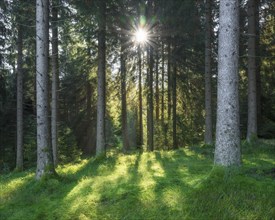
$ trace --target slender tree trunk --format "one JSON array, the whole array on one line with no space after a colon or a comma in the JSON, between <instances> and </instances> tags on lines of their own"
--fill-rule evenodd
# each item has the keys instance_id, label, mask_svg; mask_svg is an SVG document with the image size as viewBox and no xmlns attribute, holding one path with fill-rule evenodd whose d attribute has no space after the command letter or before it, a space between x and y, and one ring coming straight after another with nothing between
<instances>
[{"instance_id":1,"label":"slender tree trunk","mask_svg":"<svg viewBox=\"0 0 275 220\"><path fill-rule=\"evenodd\" d=\"M206 12L205 16L206 18L205 25L206 23L205 29L206 27L205 38L205 115L205 143L208 144L212 144L212 100L211 71L211 2L210 0L206 0Z\"/></svg>"},{"instance_id":2,"label":"slender tree trunk","mask_svg":"<svg viewBox=\"0 0 275 220\"><path fill-rule=\"evenodd\" d=\"M159 121L159 56L157 48L156 51L156 74L155 72L156 76L156 85L155 83L156 87L155 95L156 101L156 121Z\"/></svg>"},{"instance_id":3,"label":"slender tree trunk","mask_svg":"<svg viewBox=\"0 0 275 220\"><path fill-rule=\"evenodd\" d=\"M149 65L148 84L148 116L147 129L148 137L147 144L149 152L154 150L153 130L154 125L153 122L153 109L154 111L153 104L153 67L154 63L153 56L153 49L154 48L150 47L149 52Z\"/></svg>"},{"instance_id":4,"label":"slender tree trunk","mask_svg":"<svg viewBox=\"0 0 275 220\"><path fill-rule=\"evenodd\" d=\"M247 135L247 141L251 141L252 138L256 138L257 136L257 97L256 93L257 89L256 82L256 31L256 20L255 13L256 1L254 0L248 0L247 4L248 26L248 114Z\"/></svg>"},{"instance_id":5,"label":"slender tree trunk","mask_svg":"<svg viewBox=\"0 0 275 220\"><path fill-rule=\"evenodd\" d=\"M255 19L256 35L255 40L256 62L256 84L257 92L256 90L257 100L257 127L261 126L262 111L261 106L261 95L262 91L261 86L261 65L260 42L260 23L259 25L260 19L259 11L260 5L260 0L255 0Z\"/></svg>"},{"instance_id":6,"label":"slender tree trunk","mask_svg":"<svg viewBox=\"0 0 275 220\"><path fill-rule=\"evenodd\" d=\"M139 143L138 141L140 147L141 146L143 145L143 109L142 92L142 64L141 53L141 49L139 45L138 50L138 59L139 77Z\"/></svg>"},{"instance_id":7,"label":"slender tree trunk","mask_svg":"<svg viewBox=\"0 0 275 220\"><path fill-rule=\"evenodd\" d=\"M126 87L126 53L124 43L122 40L121 51L121 111L122 127L123 145L123 150L125 154L129 149L128 131L127 124L127 106Z\"/></svg>"},{"instance_id":8,"label":"slender tree trunk","mask_svg":"<svg viewBox=\"0 0 275 220\"><path fill-rule=\"evenodd\" d=\"M17 50L18 50L17 59L17 145L16 170L20 171L23 170L23 73L22 69L23 57L23 43L22 30L22 26L20 25L19 24L18 29Z\"/></svg>"},{"instance_id":9,"label":"slender tree trunk","mask_svg":"<svg viewBox=\"0 0 275 220\"><path fill-rule=\"evenodd\" d=\"M239 79L238 72L239 40L239 0L220 0L220 17L218 55L218 86L217 109L216 143L215 150L215 164L225 166L236 165L240 165L241 161L240 152L239 104L238 83Z\"/></svg>"},{"instance_id":10,"label":"slender tree trunk","mask_svg":"<svg viewBox=\"0 0 275 220\"><path fill-rule=\"evenodd\" d=\"M86 127L85 134L85 138L83 144L83 151L85 155L90 155L93 153L95 153L95 149L93 147L92 140L95 139L93 131L92 116L92 89L91 82L90 82L88 74L87 73L86 80L86 120L85 129ZM89 55L90 57L90 54Z\"/></svg>"},{"instance_id":11,"label":"slender tree trunk","mask_svg":"<svg viewBox=\"0 0 275 220\"><path fill-rule=\"evenodd\" d=\"M173 104L172 108L173 116L173 149L177 149L178 148L177 139L177 128L176 130L177 124L177 115L176 111L177 105L177 92L176 83L176 79L177 69L176 62L174 59L173 66L172 84L172 98ZM175 48L174 49L175 51Z\"/></svg>"},{"instance_id":12,"label":"slender tree trunk","mask_svg":"<svg viewBox=\"0 0 275 220\"><path fill-rule=\"evenodd\" d=\"M154 149L154 125L153 121L154 117L153 110L154 112L153 97L153 69L154 65L153 48L152 46L149 46L148 51L148 61L149 69L147 78L148 82L147 105L148 103L147 110L147 147L149 151L153 151ZM148 3L148 17L151 17L153 13L153 0L149 0Z\"/></svg>"},{"instance_id":13,"label":"slender tree trunk","mask_svg":"<svg viewBox=\"0 0 275 220\"><path fill-rule=\"evenodd\" d=\"M164 43L162 43L162 77L161 81L162 79L161 84L161 116L162 126L164 126L164 95L165 91L164 89L164 85L165 79L164 81L165 68L164 70L165 65L164 60L165 60L164 55Z\"/></svg>"},{"instance_id":14,"label":"slender tree trunk","mask_svg":"<svg viewBox=\"0 0 275 220\"><path fill-rule=\"evenodd\" d=\"M36 179L40 179L46 175L50 175L54 173L54 169L52 155L52 151L50 137L49 113L49 109L48 70L49 43L49 0L36 0L36 83L37 117L37 162Z\"/></svg>"},{"instance_id":15,"label":"slender tree trunk","mask_svg":"<svg viewBox=\"0 0 275 220\"><path fill-rule=\"evenodd\" d=\"M87 94L86 99L87 108L86 106L87 110L87 120L89 124L91 120L92 110L92 106L91 108L92 103L91 102L92 92L91 81L90 83L89 79L87 79L86 86L86 90Z\"/></svg>"},{"instance_id":16,"label":"slender tree trunk","mask_svg":"<svg viewBox=\"0 0 275 220\"><path fill-rule=\"evenodd\" d=\"M97 75L98 83L97 81L98 86L97 91L98 91L97 98L97 124L96 155L105 154L105 120L106 100L105 96L106 78L106 47L105 43L106 29L106 2L105 0L101 0L100 2L99 0L99 21L98 44L98 77Z\"/></svg>"},{"instance_id":17,"label":"slender tree trunk","mask_svg":"<svg viewBox=\"0 0 275 220\"><path fill-rule=\"evenodd\" d=\"M58 16L57 1L53 1L54 6L53 4L52 11L52 92L51 113L51 138L52 142L53 158L55 168L58 164L58 150L57 145L58 137L57 126L58 104L58 99L59 75L58 54L58 23L57 25L58 20Z\"/></svg>"},{"instance_id":18,"label":"slender tree trunk","mask_svg":"<svg viewBox=\"0 0 275 220\"><path fill-rule=\"evenodd\" d=\"M170 38L168 41L168 62L167 67L168 83L167 89L168 95L168 120L172 119L171 118L171 104L172 106L171 101L171 47Z\"/></svg>"}]
</instances>

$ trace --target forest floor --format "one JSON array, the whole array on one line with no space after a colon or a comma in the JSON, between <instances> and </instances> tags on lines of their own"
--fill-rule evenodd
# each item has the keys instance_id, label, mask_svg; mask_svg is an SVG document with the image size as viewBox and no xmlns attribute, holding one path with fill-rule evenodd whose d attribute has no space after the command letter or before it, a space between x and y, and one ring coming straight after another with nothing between
<instances>
[{"instance_id":1,"label":"forest floor","mask_svg":"<svg viewBox=\"0 0 275 220\"><path fill-rule=\"evenodd\" d=\"M200 146L184 148L174 151L136 152L126 155L121 154L114 151L109 151L106 158L94 158L87 160L82 160L78 163L60 166L56 169L60 177L39 182L34 180L34 169L21 173L13 173L0 176L0 219L16 219L20 220L41 219L150 219L268 219L275 219L275 140L260 140L256 145L242 144L242 158L243 164L241 168L224 169L219 167L213 168L213 146Z\"/></svg>"}]
</instances>

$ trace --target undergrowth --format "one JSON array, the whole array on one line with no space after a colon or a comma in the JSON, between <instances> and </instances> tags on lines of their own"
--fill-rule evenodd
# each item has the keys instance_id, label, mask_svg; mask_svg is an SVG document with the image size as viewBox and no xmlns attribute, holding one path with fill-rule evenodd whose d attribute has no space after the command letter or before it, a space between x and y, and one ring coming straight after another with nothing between
<instances>
[{"instance_id":1,"label":"undergrowth","mask_svg":"<svg viewBox=\"0 0 275 220\"><path fill-rule=\"evenodd\" d=\"M213 146L197 146L181 149L176 151L136 152L127 155L123 155L114 151L109 151L106 158L83 160L78 163L59 166L57 170L59 177L38 182L34 180L34 169L20 173L13 173L0 176L0 219L108 219L275 219L275 141L262 140L253 144L243 143L242 150L243 163L241 168L233 168L227 169L220 167L213 167Z\"/></svg>"}]
</instances>

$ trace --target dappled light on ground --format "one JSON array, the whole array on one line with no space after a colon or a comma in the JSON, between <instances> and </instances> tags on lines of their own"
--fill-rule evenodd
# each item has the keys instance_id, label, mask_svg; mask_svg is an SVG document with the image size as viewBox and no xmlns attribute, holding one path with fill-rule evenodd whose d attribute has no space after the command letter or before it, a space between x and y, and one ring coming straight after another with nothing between
<instances>
[{"instance_id":1,"label":"dappled light on ground","mask_svg":"<svg viewBox=\"0 0 275 220\"><path fill-rule=\"evenodd\" d=\"M175 151L137 152L125 155L112 151L108 153L106 158L94 158L58 168L59 178L36 182L32 173L14 174L1 177L0 212L0 219L125 219L254 219L270 219L274 215L275 199L275 188L274 177L268 174L274 166L274 146L261 141L259 150L249 145L244 145L243 167L239 169L231 169L213 168L213 146L201 146L186 148Z\"/></svg>"}]
</instances>

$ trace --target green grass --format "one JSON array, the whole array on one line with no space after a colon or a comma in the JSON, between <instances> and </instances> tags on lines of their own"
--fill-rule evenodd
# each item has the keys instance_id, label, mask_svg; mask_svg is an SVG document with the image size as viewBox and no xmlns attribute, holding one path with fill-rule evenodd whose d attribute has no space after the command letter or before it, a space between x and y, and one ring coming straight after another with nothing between
<instances>
[{"instance_id":1,"label":"green grass","mask_svg":"<svg viewBox=\"0 0 275 220\"><path fill-rule=\"evenodd\" d=\"M21 173L14 173L7 175L2 175L0 181L0 219L76 219L221 219L275 219L275 141L262 141L255 145L243 144L242 148L243 156L243 166L239 168L224 169L219 167L213 168L213 147L209 146L191 147L174 151L159 151L151 153L136 153L124 155L112 151L108 152L107 158L84 160L77 164L72 164L58 167L59 178L46 180L39 182L35 181L33 170Z\"/></svg>"}]
</instances>

